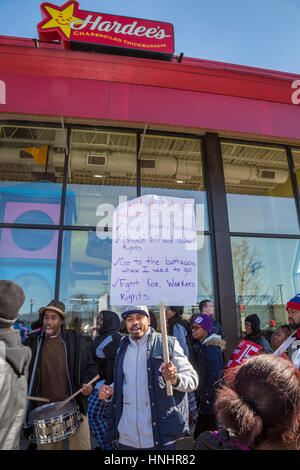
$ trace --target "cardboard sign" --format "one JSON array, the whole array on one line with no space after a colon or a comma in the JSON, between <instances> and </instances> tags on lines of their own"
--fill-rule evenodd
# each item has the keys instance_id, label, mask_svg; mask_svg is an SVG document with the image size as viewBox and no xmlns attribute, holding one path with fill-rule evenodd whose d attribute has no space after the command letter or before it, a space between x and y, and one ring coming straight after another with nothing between
<instances>
[{"instance_id":1,"label":"cardboard sign","mask_svg":"<svg viewBox=\"0 0 300 470\"><path fill-rule=\"evenodd\" d=\"M151 195L147 195L121 204L116 209L113 220L111 286L111 305L158 305L161 301L168 305L195 305L197 301L197 244L194 209L194 200Z\"/></svg>"}]
</instances>

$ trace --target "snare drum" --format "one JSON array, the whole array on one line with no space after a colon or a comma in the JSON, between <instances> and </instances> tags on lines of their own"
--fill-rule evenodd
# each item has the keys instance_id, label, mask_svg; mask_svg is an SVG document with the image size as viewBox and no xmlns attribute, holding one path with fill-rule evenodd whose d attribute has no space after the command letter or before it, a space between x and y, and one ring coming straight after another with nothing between
<instances>
[{"instance_id":1,"label":"snare drum","mask_svg":"<svg viewBox=\"0 0 300 470\"><path fill-rule=\"evenodd\" d=\"M71 401L62 406L61 407L61 402L50 403L39 407L32 411L29 417L29 423L33 429L33 433L31 440L38 444L51 444L65 439L74 434L78 429L80 425L80 413L78 405L75 401Z\"/></svg>"}]
</instances>

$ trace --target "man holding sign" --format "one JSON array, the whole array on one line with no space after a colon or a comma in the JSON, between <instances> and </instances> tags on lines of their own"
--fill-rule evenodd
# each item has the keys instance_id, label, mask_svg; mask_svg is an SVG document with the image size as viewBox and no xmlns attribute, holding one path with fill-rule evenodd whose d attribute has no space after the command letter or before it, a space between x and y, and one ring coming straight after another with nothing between
<instances>
[{"instance_id":1,"label":"man holding sign","mask_svg":"<svg viewBox=\"0 0 300 470\"><path fill-rule=\"evenodd\" d=\"M164 364L163 353L162 335L150 327L150 316L147 306L129 306L122 316L125 320L128 335L121 340L120 347L115 360L114 386L103 385L99 390L99 399L109 399L112 395L112 420L109 439L114 438L119 434L119 450L144 449L158 449L165 450L175 448L175 441L188 432L188 413L186 393L194 391L198 385L198 377L175 337L168 337L168 344L170 359L169 364ZM166 385L167 381L172 383L173 392L171 396L167 394Z\"/></svg>"},{"instance_id":2,"label":"man holding sign","mask_svg":"<svg viewBox=\"0 0 300 470\"><path fill-rule=\"evenodd\" d=\"M112 242L111 293L111 305L130 305L134 304L153 305L158 305L162 302L166 305L195 305L197 301L197 252L203 245L205 236L197 234L196 229L194 211L194 200L171 197L163 197L148 195L120 204L116 209L113 219Z\"/></svg>"},{"instance_id":3,"label":"man holding sign","mask_svg":"<svg viewBox=\"0 0 300 470\"><path fill-rule=\"evenodd\" d=\"M129 334L121 341L115 365L114 389L108 387L100 389L99 396L102 399L113 395L113 420L112 427L114 438L119 431L120 449L163 449L174 448L176 439L188 432L188 401L186 393L194 391L198 384L198 377L175 337L167 336L165 312L165 305L195 305L197 297L197 248L201 248L201 241L197 237L194 210L194 200L152 195L147 195L120 204L114 214L112 235L111 305L126 305L126 311L122 314ZM147 305L159 305L161 334L150 328L150 318ZM129 306L132 304L143 304L143 307ZM204 222L204 211L200 212Z\"/></svg>"}]
</instances>

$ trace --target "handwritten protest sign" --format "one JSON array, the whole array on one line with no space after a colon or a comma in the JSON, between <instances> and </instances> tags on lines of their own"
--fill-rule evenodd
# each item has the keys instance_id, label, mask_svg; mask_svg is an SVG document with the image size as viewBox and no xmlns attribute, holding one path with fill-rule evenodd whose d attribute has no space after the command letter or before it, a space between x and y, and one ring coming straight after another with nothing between
<instances>
[{"instance_id":1,"label":"handwritten protest sign","mask_svg":"<svg viewBox=\"0 0 300 470\"><path fill-rule=\"evenodd\" d=\"M194 200L161 196L148 195L120 204L115 211L113 219L112 246L111 293L111 305L159 305L163 350L164 364L169 363L166 322L164 305L194 305L197 300L197 238L195 225ZM173 393L171 382L166 381L167 393L170 397Z\"/></svg>"},{"instance_id":2,"label":"handwritten protest sign","mask_svg":"<svg viewBox=\"0 0 300 470\"><path fill-rule=\"evenodd\" d=\"M194 200L179 198L150 195L146 195L120 204L115 211L113 221L112 246L111 291L111 305L130 305L134 304L151 305L158 305L162 302L169 305L194 305L197 301L197 244L194 209Z\"/></svg>"}]
</instances>

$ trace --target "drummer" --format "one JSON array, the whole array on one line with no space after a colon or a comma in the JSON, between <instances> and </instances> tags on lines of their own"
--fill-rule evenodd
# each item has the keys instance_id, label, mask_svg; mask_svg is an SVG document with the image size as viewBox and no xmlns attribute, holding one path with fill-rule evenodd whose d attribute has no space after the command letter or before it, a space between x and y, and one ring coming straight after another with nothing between
<instances>
[{"instance_id":1,"label":"drummer","mask_svg":"<svg viewBox=\"0 0 300 470\"><path fill-rule=\"evenodd\" d=\"M87 414L87 398L93 390L93 385L85 385L97 375L98 371L87 344L78 332L66 329L64 323L66 318L65 305L57 300L52 300L47 306L40 309L40 313L43 317L43 330L31 334L24 343L32 349L32 358L29 369L29 391L31 396L47 398L52 402L62 401L84 386L84 391L75 398L81 413L81 421L79 429L76 433L68 438L70 450L91 450L90 433ZM63 441L50 444L38 444L38 450L58 450L62 448ZM26 426L30 412L34 406L39 406L45 403L31 402L25 421Z\"/></svg>"}]
</instances>

